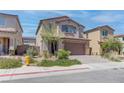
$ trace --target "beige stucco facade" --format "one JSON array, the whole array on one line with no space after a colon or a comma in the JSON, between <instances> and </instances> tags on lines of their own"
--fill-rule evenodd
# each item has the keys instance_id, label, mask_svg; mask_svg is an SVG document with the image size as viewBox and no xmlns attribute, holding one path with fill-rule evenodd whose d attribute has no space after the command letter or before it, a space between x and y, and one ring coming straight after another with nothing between
<instances>
[{"instance_id":1,"label":"beige stucco facade","mask_svg":"<svg viewBox=\"0 0 124 93\"><path fill-rule=\"evenodd\" d=\"M115 31L111 28L107 26L100 26L102 27L98 27L85 32L85 37L89 39L90 39L89 45L90 49L90 54L93 55L100 55L102 51L100 45L100 43L106 41L104 40L110 37L113 37L113 31ZM107 36L102 36L102 31L107 31L108 32Z\"/></svg>"},{"instance_id":2,"label":"beige stucco facade","mask_svg":"<svg viewBox=\"0 0 124 93\"><path fill-rule=\"evenodd\" d=\"M99 54L100 54L100 46L98 42L100 41L100 32L100 31L98 30L88 33L88 39L92 40L89 42L89 46L91 50L89 51L93 51L90 53L96 55Z\"/></svg>"},{"instance_id":3,"label":"beige stucco facade","mask_svg":"<svg viewBox=\"0 0 124 93\"><path fill-rule=\"evenodd\" d=\"M71 54L89 54L89 39L85 39L82 33L83 33L84 28L85 27L72 20L68 17L60 17L58 18L51 19L45 20L43 20L42 23L45 21L49 22L53 22L54 24L54 21L57 25L57 29L56 33L61 39L58 43L58 44L57 48L60 49L66 49L72 51L70 52L74 52ZM49 48L48 47L49 45L45 43L44 42L41 37L42 31L42 24L39 24L39 27L36 34L36 46L39 46L40 48L40 53L42 54L44 50L47 50L48 52ZM72 26L77 30L73 33L69 32L66 32L62 31L62 25L67 25Z\"/></svg>"},{"instance_id":4,"label":"beige stucco facade","mask_svg":"<svg viewBox=\"0 0 124 93\"><path fill-rule=\"evenodd\" d=\"M14 50L16 49L18 45L22 45L23 44L22 37L22 32L23 32L19 22L18 16L14 15L4 14L0 14L0 22L1 20L0 27L0 54L8 54L9 52L9 50Z\"/></svg>"}]
</instances>

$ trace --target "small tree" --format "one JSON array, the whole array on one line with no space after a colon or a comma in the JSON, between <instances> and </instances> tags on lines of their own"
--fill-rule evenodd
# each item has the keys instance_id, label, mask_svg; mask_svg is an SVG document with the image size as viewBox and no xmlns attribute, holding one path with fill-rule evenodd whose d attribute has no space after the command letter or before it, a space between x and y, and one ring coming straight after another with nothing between
<instances>
[{"instance_id":1,"label":"small tree","mask_svg":"<svg viewBox=\"0 0 124 93\"><path fill-rule=\"evenodd\" d=\"M119 53L122 49L123 46L121 42L117 39L113 38L110 38L101 44L102 52L103 56L105 53L115 52L118 52Z\"/></svg>"},{"instance_id":2,"label":"small tree","mask_svg":"<svg viewBox=\"0 0 124 93\"><path fill-rule=\"evenodd\" d=\"M119 55L119 53L122 49L123 46L121 42L117 39L113 38L110 38L101 44L102 52L102 56L112 61L116 61L120 62L121 61L119 57L116 55L118 52ZM115 54L115 53L116 53L116 54Z\"/></svg>"},{"instance_id":3,"label":"small tree","mask_svg":"<svg viewBox=\"0 0 124 93\"><path fill-rule=\"evenodd\" d=\"M44 22L42 25L41 36L44 42L47 44L52 42L53 44L54 50L55 52L55 46L56 42L60 41L60 36L58 32L57 31L57 24L54 22L50 23Z\"/></svg>"}]
</instances>

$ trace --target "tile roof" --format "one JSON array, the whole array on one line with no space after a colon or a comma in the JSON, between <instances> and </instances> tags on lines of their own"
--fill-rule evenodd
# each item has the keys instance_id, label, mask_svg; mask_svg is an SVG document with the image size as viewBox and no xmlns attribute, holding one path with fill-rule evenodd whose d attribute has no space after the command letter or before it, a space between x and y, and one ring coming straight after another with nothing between
<instances>
[{"instance_id":1,"label":"tile roof","mask_svg":"<svg viewBox=\"0 0 124 93\"><path fill-rule=\"evenodd\" d=\"M124 34L120 34L118 35L114 35L114 37L124 37Z\"/></svg>"},{"instance_id":2,"label":"tile roof","mask_svg":"<svg viewBox=\"0 0 124 93\"><path fill-rule=\"evenodd\" d=\"M43 21L48 21L46 20L50 21L48 20L53 20L65 18L64 20L56 21L57 22L69 20L67 21L71 21L83 27L86 27L80 24L74 20L73 20L67 16L60 16L58 17L51 18L40 20L36 33L36 35Z\"/></svg>"},{"instance_id":3,"label":"tile roof","mask_svg":"<svg viewBox=\"0 0 124 93\"><path fill-rule=\"evenodd\" d=\"M99 26L95 28L85 31L84 33L88 33L93 31L101 29L106 27L112 30L113 31L115 31L113 28L107 25L102 25L104 26Z\"/></svg>"},{"instance_id":4,"label":"tile roof","mask_svg":"<svg viewBox=\"0 0 124 93\"><path fill-rule=\"evenodd\" d=\"M0 32L11 32L9 33L13 32L17 32L18 31L14 28L0 28Z\"/></svg>"},{"instance_id":5,"label":"tile roof","mask_svg":"<svg viewBox=\"0 0 124 93\"><path fill-rule=\"evenodd\" d=\"M3 15L12 16L16 17L17 20L19 24L20 29L21 27L22 33L23 31L19 18L18 15L9 14L1 13L0 14Z\"/></svg>"}]
</instances>

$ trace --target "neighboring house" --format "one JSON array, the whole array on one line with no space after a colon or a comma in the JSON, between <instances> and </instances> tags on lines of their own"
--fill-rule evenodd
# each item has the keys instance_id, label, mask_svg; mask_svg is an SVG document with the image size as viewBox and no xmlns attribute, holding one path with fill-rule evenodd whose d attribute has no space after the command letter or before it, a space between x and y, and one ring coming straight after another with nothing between
<instances>
[{"instance_id":1,"label":"neighboring house","mask_svg":"<svg viewBox=\"0 0 124 93\"><path fill-rule=\"evenodd\" d=\"M40 20L39 26L38 26L36 34L36 46L39 46L40 48L40 53L42 54L44 50L46 50L52 53L54 53L53 48L53 47L52 43L48 44L44 44L45 42L43 40L41 36L42 32L42 26L44 22L52 23L50 22L52 22L57 24L56 29L57 27L57 34L60 35L61 39L61 41L59 42L57 42L56 47L56 52L59 49L65 49L70 51L72 55L82 55L89 54L89 39L84 38L84 35L82 34L84 29L84 26L73 20L66 16L60 16L62 17L58 17L46 19Z\"/></svg>"},{"instance_id":2,"label":"neighboring house","mask_svg":"<svg viewBox=\"0 0 124 93\"><path fill-rule=\"evenodd\" d=\"M115 35L114 37L120 40L123 45L122 55L123 53L124 55L124 34L122 35Z\"/></svg>"},{"instance_id":3,"label":"neighboring house","mask_svg":"<svg viewBox=\"0 0 124 93\"><path fill-rule=\"evenodd\" d=\"M23 39L24 45L35 46L36 44L36 38L34 37L23 37Z\"/></svg>"},{"instance_id":4,"label":"neighboring house","mask_svg":"<svg viewBox=\"0 0 124 93\"><path fill-rule=\"evenodd\" d=\"M13 51L18 47L16 46L21 45L23 44L22 37L22 33L23 31L19 21L19 19L17 15L6 14L0 13L0 54L8 54L9 52L9 50Z\"/></svg>"},{"instance_id":5,"label":"neighboring house","mask_svg":"<svg viewBox=\"0 0 124 93\"><path fill-rule=\"evenodd\" d=\"M114 31L114 29L107 25L103 26L99 26L90 30L83 32L85 33L85 37L91 40L89 44L90 50L90 54L93 55L100 55L102 51L101 50L100 44L103 42L104 42L104 40L110 37L113 37Z\"/></svg>"}]
</instances>

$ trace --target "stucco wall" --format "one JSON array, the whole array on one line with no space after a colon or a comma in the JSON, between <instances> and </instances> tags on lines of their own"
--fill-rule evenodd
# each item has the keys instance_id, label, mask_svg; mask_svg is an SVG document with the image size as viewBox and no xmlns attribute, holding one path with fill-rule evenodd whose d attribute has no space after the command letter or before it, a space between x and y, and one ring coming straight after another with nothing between
<instances>
[{"instance_id":1,"label":"stucco wall","mask_svg":"<svg viewBox=\"0 0 124 93\"><path fill-rule=\"evenodd\" d=\"M84 28L81 26L80 26L73 22L69 21L61 21L63 22L59 22L57 25L57 35L58 33L60 37L64 37L77 38L82 38L83 37L81 31L82 33ZM42 25L41 25L38 32L36 36L36 46L39 46L40 47L40 51L41 55L44 49L46 50L48 48L44 48L48 46L47 45L46 46L42 40L41 36L42 30ZM76 27L76 33L72 34L70 33L66 33L62 32L62 28L61 30L63 24L64 26L65 24L70 25L74 25L72 26ZM61 44L57 47L62 48L63 46L63 45L60 41L59 44ZM52 22L54 22L53 20ZM50 22L51 22L51 21L50 20ZM44 46L43 47L43 45L44 45Z\"/></svg>"},{"instance_id":2,"label":"stucco wall","mask_svg":"<svg viewBox=\"0 0 124 93\"><path fill-rule=\"evenodd\" d=\"M4 25L0 25L1 30L3 28L10 28L15 29L15 33L12 32L11 34L11 30L9 34L6 30L6 32L2 31L0 31L0 37L8 37L10 40L11 45L10 43L11 46L9 47L15 48L13 47L17 47L17 45L22 45L23 44L22 37L22 30L18 22L17 16L13 16L4 14L0 14L0 18L3 19L4 23ZM11 43L14 42L13 44Z\"/></svg>"},{"instance_id":3,"label":"stucco wall","mask_svg":"<svg viewBox=\"0 0 124 93\"><path fill-rule=\"evenodd\" d=\"M89 33L87 33L88 35L88 39L92 40L89 42L89 45L92 49L92 53L90 54L97 55L95 54L100 54L100 46L98 42L99 40L100 42L100 31L99 30L97 31L93 31Z\"/></svg>"}]
</instances>

